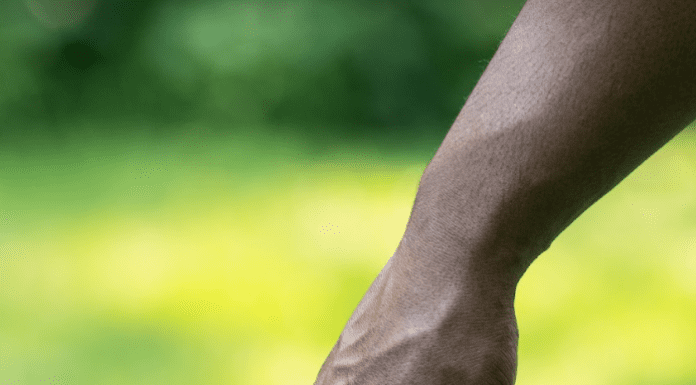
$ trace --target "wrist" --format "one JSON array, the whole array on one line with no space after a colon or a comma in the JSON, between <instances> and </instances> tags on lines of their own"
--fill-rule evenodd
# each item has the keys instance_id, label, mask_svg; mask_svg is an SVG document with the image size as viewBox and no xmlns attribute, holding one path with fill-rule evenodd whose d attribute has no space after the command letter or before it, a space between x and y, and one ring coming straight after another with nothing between
<instances>
[{"instance_id":1,"label":"wrist","mask_svg":"<svg viewBox=\"0 0 696 385\"><path fill-rule=\"evenodd\" d=\"M514 384L518 333L511 301L488 294L485 300L478 295L464 294L460 284L464 281L442 280L431 280L417 270L403 269L404 253L400 248L381 272L356 309L321 370L317 385L351 382L363 384L417 384L422 385L446 383Z\"/></svg>"}]
</instances>

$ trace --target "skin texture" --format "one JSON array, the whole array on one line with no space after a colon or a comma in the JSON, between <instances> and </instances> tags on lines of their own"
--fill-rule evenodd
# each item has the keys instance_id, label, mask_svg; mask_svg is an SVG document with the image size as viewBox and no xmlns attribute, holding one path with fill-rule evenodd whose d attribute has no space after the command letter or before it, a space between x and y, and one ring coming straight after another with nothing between
<instances>
[{"instance_id":1,"label":"skin texture","mask_svg":"<svg viewBox=\"0 0 696 385\"><path fill-rule=\"evenodd\" d=\"M513 304L516 286L526 269L570 223L685 127L696 117L696 2L692 0L528 0L435 155L423 173L406 231L397 249L356 308L321 369L314 385L420 384L514 384L516 371L518 334Z\"/></svg>"}]
</instances>

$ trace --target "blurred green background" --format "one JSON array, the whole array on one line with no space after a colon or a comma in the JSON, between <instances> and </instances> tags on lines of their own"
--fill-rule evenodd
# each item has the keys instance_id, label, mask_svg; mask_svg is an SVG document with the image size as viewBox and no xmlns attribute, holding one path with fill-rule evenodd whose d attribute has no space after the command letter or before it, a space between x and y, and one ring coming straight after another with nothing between
<instances>
[{"instance_id":1,"label":"blurred green background","mask_svg":"<svg viewBox=\"0 0 696 385\"><path fill-rule=\"evenodd\" d=\"M130 1L7 0L0 3L0 384L311 384L358 302L397 246L405 228L419 178L524 2L519 0L431 0L394 2L170 0ZM696 154L690 126L572 224L531 267L518 286L516 305L520 334L518 384L696 384Z\"/></svg>"}]
</instances>

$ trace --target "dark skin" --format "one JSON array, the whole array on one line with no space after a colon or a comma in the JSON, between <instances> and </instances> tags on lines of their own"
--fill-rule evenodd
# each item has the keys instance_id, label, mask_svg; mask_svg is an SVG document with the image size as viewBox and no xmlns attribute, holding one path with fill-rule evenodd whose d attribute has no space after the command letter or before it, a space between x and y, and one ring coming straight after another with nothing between
<instances>
[{"instance_id":1,"label":"dark skin","mask_svg":"<svg viewBox=\"0 0 696 385\"><path fill-rule=\"evenodd\" d=\"M405 233L396 251L358 305L320 371L315 385L422 384L514 384L516 375L518 334L513 304L517 283L529 266L569 224L696 118L696 0L528 0L423 174Z\"/></svg>"}]
</instances>

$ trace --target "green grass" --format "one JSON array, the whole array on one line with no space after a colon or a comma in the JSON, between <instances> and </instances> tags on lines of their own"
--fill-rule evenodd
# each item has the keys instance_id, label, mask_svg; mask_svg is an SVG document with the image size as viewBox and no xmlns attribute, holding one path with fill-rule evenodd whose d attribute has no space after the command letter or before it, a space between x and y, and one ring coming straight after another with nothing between
<instances>
[{"instance_id":1,"label":"green grass","mask_svg":"<svg viewBox=\"0 0 696 385\"><path fill-rule=\"evenodd\" d=\"M15 141L0 153L0 384L310 384L364 292L395 249L404 230L422 170L430 156L396 152L389 157L373 149L332 146L320 153L299 138L274 136L261 128L249 129L247 134L226 134L206 126L173 127L173 135L159 137L93 133L88 123L76 127L74 136L59 143L43 138ZM683 132L577 220L529 270L519 285L516 303L521 336L518 384L681 384L695 381L696 307L696 158L691 131Z\"/></svg>"}]
</instances>

